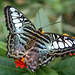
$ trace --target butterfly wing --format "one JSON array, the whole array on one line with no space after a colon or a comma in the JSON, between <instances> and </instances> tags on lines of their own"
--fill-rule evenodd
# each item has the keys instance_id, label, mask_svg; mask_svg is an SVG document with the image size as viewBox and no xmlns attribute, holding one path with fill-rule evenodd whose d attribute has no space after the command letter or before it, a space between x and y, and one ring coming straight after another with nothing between
<instances>
[{"instance_id":1,"label":"butterfly wing","mask_svg":"<svg viewBox=\"0 0 75 75\"><path fill-rule=\"evenodd\" d=\"M35 27L30 20L23 15L20 11L15 8L10 6L6 6L4 10L5 14L6 22L7 29L9 30L9 33L7 41L7 50L8 48L7 54L9 57L17 59L17 58L21 58L23 55L25 51L27 43L29 42L32 37L33 36L29 35L25 30L24 32L24 28L28 27L27 28L27 30L31 30L29 28L33 29L33 30L37 29Z\"/></svg>"},{"instance_id":2,"label":"butterfly wing","mask_svg":"<svg viewBox=\"0 0 75 75\"><path fill-rule=\"evenodd\" d=\"M39 39L35 42L34 41L34 45L23 55L25 55L24 59L26 67L27 65L28 67L29 68L34 71L38 68L46 64L53 59L53 56L50 56L47 51L46 47L43 41Z\"/></svg>"},{"instance_id":3,"label":"butterfly wing","mask_svg":"<svg viewBox=\"0 0 75 75\"><path fill-rule=\"evenodd\" d=\"M72 38L72 37L58 34L54 33L46 33L44 34L50 38L50 43L46 44L47 50L51 56L56 56L57 57L61 56L68 55L71 53L74 53L75 51L75 39Z\"/></svg>"},{"instance_id":4,"label":"butterfly wing","mask_svg":"<svg viewBox=\"0 0 75 75\"><path fill-rule=\"evenodd\" d=\"M27 25L31 26L33 29L37 29L35 27L29 19L22 14L24 13L22 13L17 9L13 7L9 6L6 6L4 10L5 15L6 19L6 21L7 29L12 32L16 32L18 28L19 30L21 27L25 27Z\"/></svg>"}]
</instances>

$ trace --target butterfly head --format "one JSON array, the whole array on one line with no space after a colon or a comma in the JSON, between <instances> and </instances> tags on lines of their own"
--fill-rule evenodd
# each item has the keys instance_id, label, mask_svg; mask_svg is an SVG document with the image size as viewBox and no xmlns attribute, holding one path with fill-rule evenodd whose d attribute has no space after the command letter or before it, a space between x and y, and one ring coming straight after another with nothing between
<instances>
[{"instance_id":1,"label":"butterfly head","mask_svg":"<svg viewBox=\"0 0 75 75\"><path fill-rule=\"evenodd\" d=\"M37 29L43 34L44 32L42 28Z\"/></svg>"}]
</instances>

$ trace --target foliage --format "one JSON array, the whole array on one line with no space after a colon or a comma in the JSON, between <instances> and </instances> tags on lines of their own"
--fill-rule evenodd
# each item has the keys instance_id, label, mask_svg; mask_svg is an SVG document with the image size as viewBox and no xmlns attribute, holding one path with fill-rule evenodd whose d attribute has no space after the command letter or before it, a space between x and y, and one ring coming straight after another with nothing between
<instances>
[{"instance_id":1,"label":"foliage","mask_svg":"<svg viewBox=\"0 0 75 75\"><path fill-rule=\"evenodd\" d=\"M17 69L13 59L8 58L6 55L6 51L7 51L6 47L6 43L1 41L0 42L0 75L7 75L5 74L10 75L75 75L75 70L74 72L75 66L75 59L74 61L75 57L74 56L72 57L62 58L64 59L60 58L55 58L55 60L44 66L40 68L39 68L34 72L33 72L27 68L28 69L24 68L25 69L20 69L20 67L18 68ZM42 25L44 25L46 22L46 24L50 24L48 19L43 9L40 9L39 12L40 16L41 14L40 19L42 19L41 24ZM7 37L8 32L6 28L5 24L4 22L2 27L5 35ZM59 31L60 34L62 31L62 27L60 26L62 26L61 22L57 25L59 27L58 31ZM39 16L36 16L35 21L34 20L35 25L38 25L38 20ZM52 27L50 27L54 25L50 25L49 27L46 27L46 31L47 29L50 30L51 30ZM62 19L60 18L59 17L57 21L61 21ZM44 18L42 18L43 15ZM60 29L61 27L61 31Z\"/></svg>"}]
</instances>

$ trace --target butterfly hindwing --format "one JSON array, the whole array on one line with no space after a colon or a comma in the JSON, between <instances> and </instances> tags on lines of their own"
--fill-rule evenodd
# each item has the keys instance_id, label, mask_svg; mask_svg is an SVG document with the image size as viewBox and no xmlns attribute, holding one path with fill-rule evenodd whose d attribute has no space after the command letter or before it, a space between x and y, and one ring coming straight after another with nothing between
<instances>
[{"instance_id":1,"label":"butterfly hindwing","mask_svg":"<svg viewBox=\"0 0 75 75\"><path fill-rule=\"evenodd\" d=\"M17 59L18 58L22 58L25 51L25 50L24 46L20 43L18 35L10 34L8 36L7 49L8 49L7 54L9 57Z\"/></svg>"},{"instance_id":2,"label":"butterfly hindwing","mask_svg":"<svg viewBox=\"0 0 75 75\"><path fill-rule=\"evenodd\" d=\"M50 39L50 43L49 43L46 45L48 53L49 51L50 53L49 54L53 56L59 56L57 57L62 56L72 53L74 53L75 51L75 39L74 39L71 37L67 36L54 33L47 33L44 35L47 35Z\"/></svg>"},{"instance_id":3,"label":"butterfly hindwing","mask_svg":"<svg viewBox=\"0 0 75 75\"><path fill-rule=\"evenodd\" d=\"M40 47L39 48L39 41L37 41L35 42L34 43L33 47L30 48L24 55L25 55L24 60L25 61L25 65L29 67L27 68L29 68L34 71L38 68L46 64L53 59L53 57L49 55L46 49L47 48ZM42 43L40 45L43 45L45 47L45 45L43 44L45 42L41 41Z\"/></svg>"}]
</instances>

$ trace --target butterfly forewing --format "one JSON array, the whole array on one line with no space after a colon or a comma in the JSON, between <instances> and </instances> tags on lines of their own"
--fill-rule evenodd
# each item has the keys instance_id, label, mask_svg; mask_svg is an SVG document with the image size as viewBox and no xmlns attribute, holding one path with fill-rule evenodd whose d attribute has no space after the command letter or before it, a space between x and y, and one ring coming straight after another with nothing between
<instances>
[{"instance_id":1,"label":"butterfly forewing","mask_svg":"<svg viewBox=\"0 0 75 75\"><path fill-rule=\"evenodd\" d=\"M23 15L19 10L13 7L9 6L7 6L7 8L6 6L4 10L5 14L7 26L7 29L11 31L11 32L15 32L22 27L24 27L28 24L30 26L35 29L35 27L30 20Z\"/></svg>"}]
</instances>

